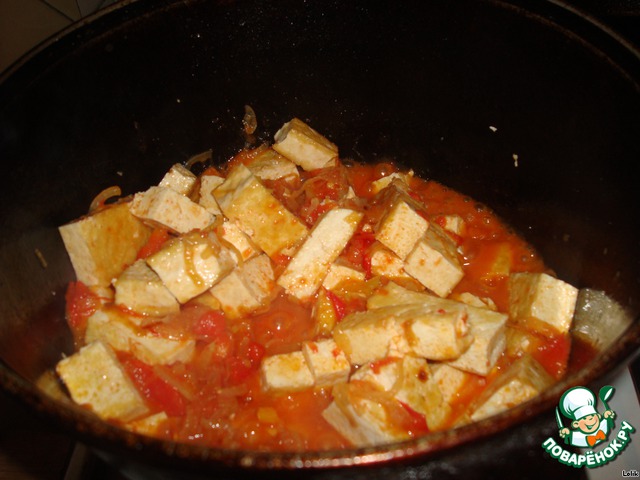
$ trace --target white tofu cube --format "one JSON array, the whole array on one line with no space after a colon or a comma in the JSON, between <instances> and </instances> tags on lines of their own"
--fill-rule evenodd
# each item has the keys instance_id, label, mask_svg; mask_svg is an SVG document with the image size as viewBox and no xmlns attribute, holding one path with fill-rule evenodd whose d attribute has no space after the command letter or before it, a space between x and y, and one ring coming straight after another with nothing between
<instances>
[{"instance_id":1,"label":"white tofu cube","mask_svg":"<svg viewBox=\"0 0 640 480\"><path fill-rule=\"evenodd\" d=\"M279 154L271 148L267 148L261 152L246 165L260 180L277 180L284 179L288 181L296 181L300 179L300 175L296 164Z\"/></svg>"},{"instance_id":2,"label":"white tofu cube","mask_svg":"<svg viewBox=\"0 0 640 480\"><path fill-rule=\"evenodd\" d=\"M408 187L409 183L414 175L413 169L405 173L401 172L395 172L388 175L372 182L371 187L371 193L376 194L380 192L386 188L390 185L395 182L400 182Z\"/></svg>"},{"instance_id":3,"label":"white tofu cube","mask_svg":"<svg viewBox=\"0 0 640 480\"><path fill-rule=\"evenodd\" d=\"M439 215L435 217L432 221L441 227L445 230L454 234L458 236L464 236L466 229L466 223L460 215L454 214L448 215Z\"/></svg>"},{"instance_id":4,"label":"white tofu cube","mask_svg":"<svg viewBox=\"0 0 640 480\"><path fill-rule=\"evenodd\" d=\"M543 334L555 331L562 333L567 333L571 326L578 294L578 289L563 281L544 273L515 273L509 276L509 310L511 319L515 322L525 324L530 328Z\"/></svg>"},{"instance_id":5,"label":"white tofu cube","mask_svg":"<svg viewBox=\"0 0 640 480\"><path fill-rule=\"evenodd\" d=\"M307 237L308 231L307 227L280 202L269 191L249 169L240 163L230 171L224 183L214 190L214 196L226 217L237 224L251 239L258 246L272 258L277 257L282 251L295 247Z\"/></svg>"},{"instance_id":6,"label":"white tofu cube","mask_svg":"<svg viewBox=\"0 0 640 480\"><path fill-rule=\"evenodd\" d=\"M146 244L150 234L150 228L146 226L136 217L130 213L128 203L118 203L59 227L60 234L74 269L77 279L89 286L107 287L129 265L135 261L139 249Z\"/></svg>"},{"instance_id":7,"label":"white tofu cube","mask_svg":"<svg viewBox=\"0 0 640 480\"><path fill-rule=\"evenodd\" d=\"M354 386L351 382L334 386L334 401L322 413L323 418L337 431L355 447L360 447L384 444L409 439L409 433L394 425L393 412L389 412L387 405L380 404L373 396L369 396L359 388L364 382L357 382ZM404 408L398 404L395 408Z\"/></svg>"},{"instance_id":8,"label":"white tofu cube","mask_svg":"<svg viewBox=\"0 0 640 480\"><path fill-rule=\"evenodd\" d=\"M210 289L211 294L218 300L222 309L229 318L240 318L267 305L270 299L272 291L275 285L274 274L269 257L265 253L249 260L238 267Z\"/></svg>"},{"instance_id":9,"label":"white tofu cube","mask_svg":"<svg viewBox=\"0 0 640 480\"><path fill-rule=\"evenodd\" d=\"M457 368L481 375L487 375L505 349L506 341L506 329L507 315L484 308L478 308L449 299L445 299L423 292L415 292L391 282L378 289L367 301L367 307L373 311L395 305L408 305L417 304L425 308L432 308L448 310L463 307L467 310L468 318L469 334L474 338L467 350L456 359L447 363Z\"/></svg>"},{"instance_id":10,"label":"white tofu cube","mask_svg":"<svg viewBox=\"0 0 640 480\"><path fill-rule=\"evenodd\" d=\"M429 430L439 430L449 418L451 411L450 405L445 404L437 382L433 376L429 365L424 358L408 355L401 358L388 358L376 363L363 366L352 375L351 379L370 382L380 389L393 394L394 398L425 417Z\"/></svg>"},{"instance_id":11,"label":"white tofu cube","mask_svg":"<svg viewBox=\"0 0 640 480\"><path fill-rule=\"evenodd\" d=\"M506 329L507 315L482 308L468 306L467 310L469 315L468 320L470 332L474 340L468 349L457 359L447 362L453 367L483 376L487 375L495 365L506 347Z\"/></svg>"},{"instance_id":12,"label":"white tofu cube","mask_svg":"<svg viewBox=\"0 0 640 480\"><path fill-rule=\"evenodd\" d=\"M332 290L347 282L361 282L365 281L365 273L350 266L335 262L329 267L328 272L321 285L328 290Z\"/></svg>"},{"instance_id":13,"label":"white tofu cube","mask_svg":"<svg viewBox=\"0 0 640 480\"><path fill-rule=\"evenodd\" d=\"M471 408L471 420L476 421L494 415L532 399L553 384L554 380L538 362L528 355L517 360L493 382L489 384Z\"/></svg>"},{"instance_id":14,"label":"white tofu cube","mask_svg":"<svg viewBox=\"0 0 640 480\"><path fill-rule=\"evenodd\" d=\"M192 201L187 197L169 188L154 186L145 191L135 194L130 206L131 212L141 219L161 225L177 233L186 233L193 230L203 230L212 224L216 217L200 205Z\"/></svg>"},{"instance_id":15,"label":"white tofu cube","mask_svg":"<svg viewBox=\"0 0 640 480\"><path fill-rule=\"evenodd\" d=\"M298 250L276 282L284 288L287 293L301 300L305 300L313 296L321 285L327 273L329 266L336 260L355 232L363 216L361 212L343 208L335 208L325 213L318 221L309 236Z\"/></svg>"},{"instance_id":16,"label":"white tofu cube","mask_svg":"<svg viewBox=\"0 0 640 480\"><path fill-rule=\"evenodd\" d=\"M314 378L301 350L289 353L281 354L265 357L262 362L260 369L262 383L264 388L271 391L295 391L302 390L313 387L314 383Z\"/></svg>"},{"instance_id":17,"label":"white tofu cube","mask_svg":"<svg viewBox=\"0 0 640 480\"><path fill-rule=\"evenodd\" d=\"M123 425L126 429L142 435L153 436L158 435L161 429L169 417L165 412L161 412L129 422Z\"/></svg>"},{"instance_id":18,"label":"white tofu cube","mask_svg":"<svg viewBox=\"0 0 640 480\"><path fill-rule=\"evenodd\" d=\"M396 255L385 247L377 248L374 247L371 254L371 271L374 276L380 276L399 281L405 281L413 278L404 271L404 262Z\"/></svg>"},{"instance_id":19,"label":"white tofu cube","mask_svg":"<svg viewBox=\"0 0 640 480\"><path fill-rule=\"evenodd\" d=\"M459 358L470 346L474 339L467 322L468 318L467 309L461 304L454 306L447 306L447 308L418 305L407 312L403 313L402 318L410 318L406 323L407 335L410 347L414 354L435 361L453 360Z\"/></svg>"},{"instance_id":20,"label":"white tofu cube","mask_svg":"<svg viewBox=\"0 0 640 480\"><path fill-rule=\"evenodd\" d=\"M332 339L324 339L317 341L308 341L303 343L302 347L302 351L307 364L313 374L315 386L320 387L328 386L348 381L351 368L351 366L345 354Z\"/></svg>"},{"instance_id":21,"label":"white tofu cube","mask_svg":"<svg viewBox=\"0 0 640 480\"><path fill-rule=\"evenodd\" d=\"M427 293L408 289L392 281L376 289L374 293L367 299L367 309L372 310L387 307L402 305L420 304L433 305L439 298Z\"/></svg>"},{"instance_id":22,"label":"white tofu cube","mask_svg":"<svg viewBox=\"0 0 640 480\"><path fill-rule=\"evenodd\" d=\"M497 311L497 307L494 301L489 297L479 297L476 295L467 292L456 294L452 294L449 298L466 304L472 306L480 308L485 308L493 311Z\"/></svg>"},{"instance_id":23,"label":"white tofu cube","mask_svg":"<svg viewBox=\"0 0 640 480\"><path fill-rule=\"evenodd\" d=\"M220 240L229 246L232 253L234 253L237 258L237 262L241 263L254 257L261 253L260 248L252 242L250 238L234 223L225 219L223 223L215 229Z\"/></svg>"},{"instance_id":24,"label":"white tofu cube","mask_svg":"<svg viewBox=\"0 0 640 480\"><path fill-rule=\"evenodd\" d=\"M334 165L338 155L338 147L305 123L295 118L284 124L276 133L274 137L275 142L272 147L276 151L289 159L306 170L312 170Z\"/></svg>"},{"instance_id":25,"label":"white tofu cube","mask_svg":"<svg viewBox=\"0 0 640 480\"><path fill-rule=\"evenodd\" d=\"M410 350L402 323L389 311L382 309L378 311L370 311L353 313L345 317L333 330L333 337L337 344L346 354L351 364L360 365L382 359L391 356L401 356L411 351Z\"/></svg>"},{"instance_id":26,"label":"white tofu cube","mask_svg":"<svg viewBox=\"0 0 640 480\"><path fill-rule=\"evenodd\" d=\"M518 324L508 324L506 330L506 341L505 354L510 357L515 358L520 357L524 355L533 353L537 350L544 347L548 342L547 338Z\"/></svg>"},{"instance_id":27,"label":"white tofu cube","mask_svg":"<svg viewBox=\"0 0 640 480\"><path fill-rule=\"evenodd\" d=\"M195 351L195 340L186 336L179 338L173 338L165 337L138 327L131 320L132 316L127 315L118 308L100 309L88 318L85 339L87 343L98 341L104 342L116 350L132 353L143 362L152 365L168 365L179 361L186 362L191 360Z\"/></svg>"},{"instance_id":28,"label":"white tofu cube","mask_svg":"<svg viewBox=\"0 0 640 480\"><path fill-rule=\"evenodd\" d=\"M216 216L222 215L222 212L212 192L225 181L224 177L218 176L216 175L204 174L200 176L199 204L212 214Z\"/></svg>"},{"instance_id":29,"label":"white tofu cube","mask_svg":"<svg viewBox=\"0 0 640 480\"><path fill-rule=\"evenodd\" d=\"M427 288L442 297L446 297L460 281L464 275L456 250L456 246L448 235L432 223L422 239L418 241L415 247L405 260L404 270L419 281Z\"/></svg>"},{"instance_id":30,"label":"white tofu cube","mask_svg":"<svg viewBox=\"0 0 640 480\"><path fill-rule=\"evenodd\" d=\"M148 414L148 408L144 400L120 364L111 348L100 341L86 345L73 355L62 360L56 365L56 371L66 386L74 402L80 405L88 407L102 419L127 422Z\"/></svg>"},{"instance_id":31,"label":"white tofu cube","mask_svg":"<svg viewBox=\"0 0 640 480\"><path fill-rule=\"evenodd\" d=\"M261 303L272 296L275 287L274 272L270 259L267 255L263 254L247 261L238 269L245 284L254 297Z\"/></svg>"},{"instance_id":32,"label":"white tofu cube","mask_svg":"<svg viewBox=\"0 0 640 480\"><path fill-rule=\"evenodd\" d=\"M400 259L404 260L414 248L416 244L424 235L429 227L429 223L413 208L408 199L404 199L402 194L396 190L397 193L389 198L386 213L381 219L376 228L375 238L397 255Z\"/></svg>"},{"instance_id":33,"label":"white tofu cube","mask_svg":"<svg viewBox=\"0 0 640 480\"><path fill-rule=\"evenodd\" d=\"M120 275L114 282L115 292L115 304L141 315L132 317L135 322L141 325L155 321L160 317L179 312L180 304L154 271L148 266L144 260L137 260Z\"/></svg>"},{"instance_id":34,"label":"white tofu cube","mask_svg":"<svg viewBox=\"0 0 640 480\"><path fill-rule=\"evenodd\" d=\"M236 262L229 250L221 246L214 233L204 234L195 231L192 234L174 239L160 250L146 259L147 263L158 275L166 286L180 303L184 303L209 289L235 267Z\"/></svg>"},{"instance_id":35,"label":"white tofu cube","mask_svg":"<svg viewBox=\"0 0 640 480\"><path fill-rule=\"evenodd\" d=\"M175 163L164 176L157 186L169 188L184 196L189 196L192 191L197 179L196 175L192 173L189 169L182 165Z\"/></svg>"},{"instance_id":36,"label":"white tofu cube","mask_svg":"<svg viewBox=\"0 0 640 480\"><path fill-rule=\"evenodd\" d=\"M468 372L456 368L444 363L431 364L431 370L433 379L437 384L444 403L451 404L457 400L461 391L469 382L478 377Z\"/></svg>"}]
</instances>

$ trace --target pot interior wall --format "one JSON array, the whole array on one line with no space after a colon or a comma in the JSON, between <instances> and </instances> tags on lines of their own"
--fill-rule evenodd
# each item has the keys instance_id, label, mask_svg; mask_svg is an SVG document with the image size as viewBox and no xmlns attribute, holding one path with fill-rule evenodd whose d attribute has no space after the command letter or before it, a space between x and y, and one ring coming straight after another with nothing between
<instances>
[{"instance_id":1,"label":"pot interior wall","mask_svg":"<svg viewBox=\"0 0 640 480\"><path fill-rule=\"evenodd\" d=\"M86 212L93 197L107 186L118 185L129 195L157 182L169 166L210 148L217 162L224 161L246 144L240 128L245 105L253 106L260 124L256 142L270 139L280 125L296 115L340 145L342 156L364 161L392 159L426 177L433 178L491 206L538 249L562 278L580 287L604 290L637 317L639 283L637 179L630 170L640 156L640 94L637 59L583 21L574 19L580 35L519 7L488 1L373 2L311 1L170 2L141 0L99 17L41 51L0 85L0 156L8 166L0 179L2 238L0 242L0 350L3 362L31 381L73 347L62 316L64 288L73 275L56 227ZM568 13L549 3L538 7L561 22Z\"/></svg>"}]
</instances>

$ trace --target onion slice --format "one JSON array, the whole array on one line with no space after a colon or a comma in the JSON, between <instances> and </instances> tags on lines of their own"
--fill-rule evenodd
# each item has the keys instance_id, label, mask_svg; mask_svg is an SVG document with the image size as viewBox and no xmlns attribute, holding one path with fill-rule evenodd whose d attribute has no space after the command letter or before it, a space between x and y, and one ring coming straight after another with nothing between
<instances>
[{"instance_id":1,"label":"onion slice","mask_svg":"<svg viewBox=\"0 0 640 480\"><path fill-rule=\"evenodd\" d=\"M114 197L118 197L122 194L120 186L111 186L101 191L92 201L89 208L89 213L93 213L98 210L102 208L108 200Z\"/></svg>"}]
</instances>

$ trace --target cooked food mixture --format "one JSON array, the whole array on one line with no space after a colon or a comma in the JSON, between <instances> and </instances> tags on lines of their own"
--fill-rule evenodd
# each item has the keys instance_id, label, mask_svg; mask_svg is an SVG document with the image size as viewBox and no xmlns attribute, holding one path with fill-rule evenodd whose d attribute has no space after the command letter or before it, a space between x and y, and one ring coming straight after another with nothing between
<instances>
[{"instance_id":1,"label":"cooked food mixture","mask_svg":"<svg viewBox=\"0 0 640 480\"><path fill-rule=\"evenodd\" d=\"M59 228L77 277L67 288L67 319L77 344L77 352L59 361L56 371L71 398L105 420L140 433L183 442L240 449L281 450L321 450L395 442L482 419L531 399L564 375L570 348L569 334L578 291L549 271L535 251L485 206L434 181L423 179L390 163L361 164L341 159L337 146L299 119L293 119L276 132L273 144L242 152L220 167L210 167L198 176L182 164L174 164L158 184L128 197L105 201L116 190L99 195L89 214Z\"/></svg>"}]
</instances>

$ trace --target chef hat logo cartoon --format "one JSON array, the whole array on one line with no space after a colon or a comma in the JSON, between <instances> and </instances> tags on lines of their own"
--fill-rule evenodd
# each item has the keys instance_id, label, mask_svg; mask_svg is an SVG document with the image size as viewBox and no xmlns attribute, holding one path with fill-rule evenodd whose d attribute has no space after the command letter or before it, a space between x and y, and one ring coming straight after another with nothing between
<instances>
[{"instance_id":1,"label":"chef hat logo cartoon","mask_svg":"<svg viewBox=\"0 0 640 480\"><path fill-rule=\"evenodd\" d=\"M610 385L600 389L599 396L605 408L604 414L597 413L596 404L596 395L587 388L579 386L567 390L563 395L559 404L559 412L556 408L556 417L560 435L566 442L579 447L592 447L604 441L613 427L613 420L615 413L608 407L607 400L612 396L614 389ZM564 425L559 413L571 420L571 430Z\"/></svg>"}]
</instances>

